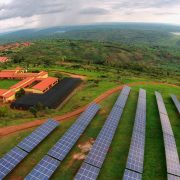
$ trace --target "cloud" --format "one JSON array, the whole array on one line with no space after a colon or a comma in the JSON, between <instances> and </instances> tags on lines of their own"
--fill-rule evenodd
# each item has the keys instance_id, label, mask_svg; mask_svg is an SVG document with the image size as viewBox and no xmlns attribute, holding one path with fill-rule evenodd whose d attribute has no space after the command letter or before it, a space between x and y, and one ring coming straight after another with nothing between
<instances>
[{"instance_id":1,"label":"cloud","mask_svg":"<svg viewBox=\"0 0 180 180\"><path fill-rule=\"evenodd\" d=\"M2 7L0 7L1 11L0 12L0 20L12 18L21 17L30 17L35 15L46 14L57 13L62 12L66 10L66 8L63 3L62 3L57 0L53 1L45 0L41 1L33 0L21 0L15 1L15 0L11 3L7 4L2 4Z\"/></svg>"},{"instance_id":2,"label":"cloud","mask_svg":"<svg viewBox=\"0 0 180 180\"><path fill-rule=\"evenodd\" d=\"M23 0L0 0L0 32L8 31L12 30L30 28L38 28L54 26L88 24L100 22L155 22L170 23L179 24L180 14L179 10L180 8L180 0L153 0L149 1L145 0L110 0L93 0L89 1L85 0Z\"/></svg>"},{"instance_id":3,"label":"cloud","mask_svg":"<svg viewBox=\"0 0 180 180\"><path fill-rule=\"evenodd\" d=\"M80 9L80 14L85 14L98 15L102 15L107 14L110 12L108 10L101 8L97 8L91 7L89 8L85 8L81 10Z\"/></svg>"}]
</instances>

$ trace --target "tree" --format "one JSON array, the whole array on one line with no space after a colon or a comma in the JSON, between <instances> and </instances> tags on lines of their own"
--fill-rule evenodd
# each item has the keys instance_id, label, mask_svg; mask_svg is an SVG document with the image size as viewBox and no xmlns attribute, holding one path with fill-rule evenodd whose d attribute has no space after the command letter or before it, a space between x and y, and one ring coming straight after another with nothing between
<instances>
[{"instance_id":1,"label":"tree","mask_svg":"<svg viewBox=\"0 0 180 180\"><path fill-rule=\"evenodd\" d=\"M29 110L34 116L35 117L37 117L37 113L38 111L36 107L30 107Z\"/></svg>"},{"instance_id":2,"label":"tree","mask_svg":"<svg viewBox=\"0 0 180 180\"><path fill-rule=\"evenodd\" d=\"M21 97L25 94L25 91L22 87L20 90L16 92L15 97L17 99Z\"/></svg>"}]
</instances>

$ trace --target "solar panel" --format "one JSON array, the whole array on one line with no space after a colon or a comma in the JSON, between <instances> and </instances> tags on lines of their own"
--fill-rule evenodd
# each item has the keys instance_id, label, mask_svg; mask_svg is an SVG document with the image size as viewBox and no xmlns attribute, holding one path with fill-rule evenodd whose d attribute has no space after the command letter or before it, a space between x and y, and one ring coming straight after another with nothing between
<instances>
[{"instance_id":1,"label":"solar panel","mask_svg":"<svg viewBox=\"0 0 180 180\"><path fill-rule=\"evenodd\" d=\"M163 102L163 99L160 93L159 92L155 92L156 98L157 100Z\"/></svg>"},{"instance_id":2,"label":"solar panel","mask_svg":"<svg viewBox=\"0 0 180 180\"><path fill-rule=\"evenodd\" d=\"M124 177L123 175L123 180L141 180L142 178L142 174L136 172L126 169L125 168Z\"/></svg>"},{"instance_id":3,"label":"solar panel","mask_svg":"<svg viewBox=\"0 0 180 180\"><path fill-rule=\"evenodd\" d=\"M171 95L171 97L179 113L180 113L180 103L176 96L175 95Z\"/></svg>"},{"instance_id":4,"label":"solar panel","mask_svg":"<svg viewBox=\"0 0 180 180\"><path fill-rule=\"evenodd\" d=\"M27 155L27 153L17 147L14 148L3 157L0 160L0 179L2 179L15 168L13 167L17 166Z\"/></svg>"},{"instance_id":5,"label":"solar panel","mask_svg":"<svg viewBox=\"0 0 180 180\"><path fill-rule=\"evenodd\" d=\"M167 115L160 113L161 124L163 132L164 133L174 136L173 133L169 119Z\"/></svg>"},{"instance_id":6,"label":"solar panel","mask_svg":"<svg viewBox=\"0 0 180 180\"><path fill-rule=\"evenodd\" d=\"M180 176L180 165L177 149L174 137L170 135L166 134L163 135L164 137L165 148L166 156L167 172L174 175L179 176Z\"/></svg>"},{"instance_id":7,"label":"solar panel","mask_svg":"<svg viewBox=\"0 0 180 180\"><path fill-rule=\"evenodd\" d=\"M88 155L84 162L95 167L101 168L103 164L105 158L110 146L114 135L121 117L123 110L123 108L126 103L130 89L129 87L124 87L124 88L119 96L118 100L116 102L113 107L111 112L108 117L95 142ZM78 173L77 173L78 175L81 171L84 165L85 164L83 164ZM120 102L123 102L123 106L119 105L122 103ZM124 94L121 93L123 92Z\"/></svg>"},{"instance_id":8,"label":"solar panel","mask_svg":"<svg viewBox=\"0 0 180 180\"><path fill-rule=\"evenodd\" d=\"M144 89L140 89L139 92L139 97L142 98L146 99L146 91Z\"/></svg>"},{"instance_id":9,"label":"solar panel","mask_svg":"<svg viewBox=\"0 0 180 180\"><path fill-rule=\"evenodd\" d=\"M124 86L121 92L122 95L124 95L128 96L130 92L130 90L131 88L127 86Z\"/></svg>"},{"instance_id":10,"label":"solar panel","mask_svg":"<svg viewBox=\"0 0 180 180\"><path fill-rule=\"evenodd\" d=\"M171 180L180 180L180 177L169 174L168 173L168 178L166 179Z\"/></svg>"},{"instance_id":11,"label":"solar panel","mask_svg":"<svg viewBox=\"0 0 180 180\"><path fill-rule=\"evenodd\" d=\"M56 169L60 164L60 161L57 160L48 156L44 156L44 157L32 171L26 176L25 180L42 180L49 179L52 175Z\"/></svg>"},{"instance_id":12,"label":"solar panel","mask_svg":"<svg viewBox=\"0 0 180 180\"><path fill-rule=\"evenodd\" d=\"M84 111L76 121L76 124L78 124L86 127L94 117L99 110L100 108L101 107L97 104L94 103L92 104L88 107L86 111Z\"/></svg>"},{"instance_id":13,"label":"solar panel","mask_svg":"<svg viewBox=\"0 0 180 180\"><path fill-rule=\"evenodd\" d=\"M61 161L63 160L72 148L73 146L79 138L82 133L83 132L78 129L76 130L70 129L72 130L68 130L58 142L52 147L48 153L48 155L49 155Z\"/></svg>"},{"instance_id":14,"label":"solar panel","mask_svg":"<svg viewBox=\"0 0 180 180\"><path fill-rule=\"evenodd\" d=\"M46 122L38 128L22 141L17 145L19 147L27 152L30 152L31 151L44 139L57 127L59 123L56 121L53 120L49 120Z\"/></svg>"},{"instance_id":15,"label":"solar panel","mask_svg":"<svg viewBox=\"0 0 180 180\"><path fill-rule=\"evenodd\" d=\"M159 111L161 113L167 115L167 112L165 106L163 102L158 100L157 102Z\"/></svg>"},{"instance_id":16,"label":"solar panel","mask_svg":"<svg viewBox=\"0 0 180 180\"><path fill-rule=\"evenodd\" d=\"M173 133L169 119L167 114L167 112L165 116L163 112L162 112L162 108L158 105L161 122L162 127L163 131L164 142L166 157L166 161L167 171L168 173L173 175L180 176L180 164L177 149L176 144ZM164 110L163 111L166 111L165 104L164 106L163 98L161 102ZM160 97L162 97L160 93L157 95ZM157 100L158 103L161 101Z\"/></svg>"},{"instance_id":17,"label":"solar panel","mask_svg":"<svg viewBox=\"0 0 180 180\"><path fill-rule=\"evenodd\" d=\"M109 141L103 138L98 137L97 141L95 141L95 142L92 149L90 151L86 159L85 160L86 163L90 164L99 168L101 168L101 167L103 163L107 153L109 149L109 147L111 143L111 141Z\"/></svg>"},{"instance_id":18,"label":"solar panel","mask_svg":"<svg viewBox=\"0 0 180 180\"><path fill-rule=\"evenodd\" d=\"M87 126L96 114L97 112L100 108L100 106L93 104L94 105L90 105L88 109L84 112L82 116L80 116L77 120L69 129L63 136L51 149L47 154L61 161L64 159L69 152L73 146L77 141L86 128ZM86 116L87 113L87 118Z\"/></svg>"},{"instance_id":19,"label":"solar panel","mask_svg":"<svg viewBox=\"0 0 180 180\"><path fill-rule=\"evenodd\" d=\"M52 147L48 153L31 172L27 177L26 179L33 176L35 177L35 176L37 172L39 178L37 179L49 179L49 177L53 174L56 169L60 164L61 161L65 158L68 153L72 148L83 132L86 128L87 126L96 114L100 108L100 106L96 104L91 104L86 110L86 111L82 113L75 123L74 123L57 143ZM46 167L50 168L50 171L47 170ZM41 171L42 168L42 173Z\"/></svg>"},{"instance_id":20,"label":"solar panel","mask_svg":"<svg viewBox=\"0 0 180 180\"><path fill-rule=\"evenodd\" d=\"M86 163L83 163L80 169L76 175L74 179L77 180L96 180L98 176L100 169L96 167L90 165Z\"/></svg>"},{"instance_id":21,"label":"solar panel","mask_svg":"<svg viewBox=\"0 0 180 180\"><path fill-rule=\"evenodd\" d=\"M125 105L127 100L128 96L121 94L115 104L115 105L121 107L119 108L124 108Z\"/></svg>"},{"instance_id":22,"label":"solar panel","mask_svg":"<svg viewBox=\"0 0 180 180\"><path fill-rule=\"evenodd\" d=\"M134 134L132 138L129 152L126 166L127 169L133 170L137 172L142 173L143 171L144 154L144 145L145 145L144 143L145 139L144 135L135 133Z\"/></svg>"},{"instance_id":23,"label":"solar panel","mask_svg":"<svg viewBox=\"0 0 180 180\"><path fill-rule=\"evenodd\" d=\"M144 97L146 97L146 91L145 91L141 89L139 92L139 96L137 106L135 119L133 131L131 140L131 144L130 147L127 161L126 166L127 169L138 172L139 173L143 173L144 152L145 141L145 137L146 119L146 100ZM143 108L140 108L140 106L143 106ZM142 97L143 96L143 99Z\"/></svg>"}]
</instances>

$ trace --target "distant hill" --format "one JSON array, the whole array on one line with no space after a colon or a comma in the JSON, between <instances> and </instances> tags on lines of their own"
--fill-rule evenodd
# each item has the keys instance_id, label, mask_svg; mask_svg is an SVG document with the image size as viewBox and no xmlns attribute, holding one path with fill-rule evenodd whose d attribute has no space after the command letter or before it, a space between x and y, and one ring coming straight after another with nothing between
<instances>
[{"instance_id":1,"label":"distant hill","mask_svg":"<svg viewBox=\"0 0 180 180\"><path fill-rule=\"evenodd\" d=\"M112 42L132 44L150 44L157 45L162 44L166 41L173 38L173 35L169 32L180 32L180 26L176 26L164 24L156 24L134 23L105 23L107 24L102 24L78 26L61 27L57 27L42 29L30 29L18 31L13 32L4 34L0 34L0 44L17 41L33 40L42 39L47 38L45 39L54 38L68 39L81 40L86 40L101 41Z\"/></svg>"}]
</instances>

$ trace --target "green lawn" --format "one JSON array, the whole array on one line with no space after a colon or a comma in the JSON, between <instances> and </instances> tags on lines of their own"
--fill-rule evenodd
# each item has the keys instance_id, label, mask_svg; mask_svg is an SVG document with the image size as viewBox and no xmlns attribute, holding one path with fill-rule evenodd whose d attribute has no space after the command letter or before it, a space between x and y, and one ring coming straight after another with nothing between
<instances>
[{"instance_id":1,"label":"green lawn","mask_svg":"<svg viewBox=\"0 0 180 180\"><path fill-rule=\"evenodd\" d=\"M19 82L19 80L13 80L9 79L11 80L0 80L0 89L7 89L12 86Z\"/></svg>"},{"instance_id":2,"label":"green lawn","mask_svg":"<svg viewBox=\"0 0 180 180\"><path fill-rule=\"evenodd\" d=\"M162 85L140 85L132 88L129 98L124 110L123 115L117 130L109 151L100 173L99 180L115 180L122 179L130 144L137 101L139 88L141 87L147 90L147 115L146 138L145 157L143 179L146 180L162 180L166 179L166 169L165 156L162 131L154 93L155 89L162 93L165 102L176 141L179 155L180 153L180 123L178 114L169 96L169 93L173 93L180 96L179 88L169 87ZM87 142L91 138L96 138L99 132L119 93L116 93L101 103L102 109L93 120L84 133L80 138L75 147L73 147L71 151L51 179L64 180L72 180L81 165L82 161L74 160L73 155L81 151L80 150L77 145ZM28 173L38 162L71 125L75 119L70 119L72 120L61 122L60 126L44 141L21 163L15 169L6 179L13 178L19 179L25 177ZM0 139L1 148L0 149L0 158L8 151L30 133L33 129L7 136Z\"/></svg>"}]
</instances>

